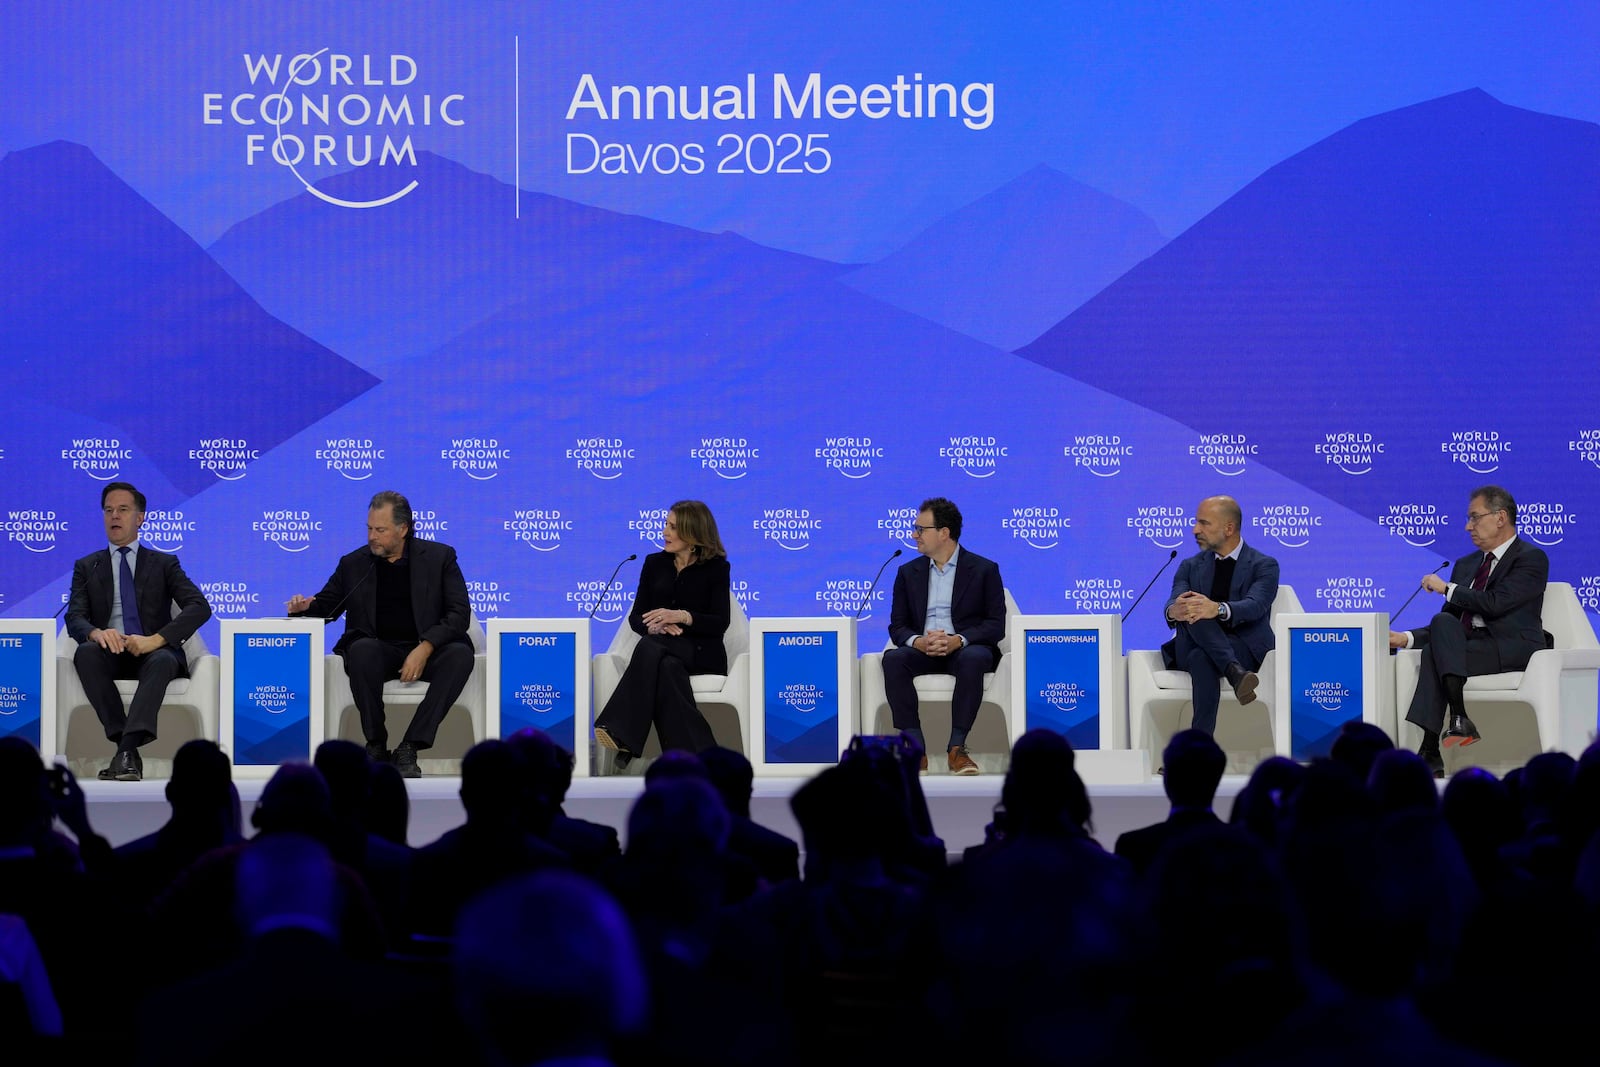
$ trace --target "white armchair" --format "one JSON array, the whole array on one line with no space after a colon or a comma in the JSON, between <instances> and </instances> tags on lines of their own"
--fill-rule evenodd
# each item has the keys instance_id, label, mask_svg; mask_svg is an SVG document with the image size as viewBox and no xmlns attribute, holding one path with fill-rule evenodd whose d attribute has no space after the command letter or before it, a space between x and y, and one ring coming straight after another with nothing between
<instances>
[{"instance_id":1,"label":"white armchair","mask_svg":"<svg viewBox=\"0 0 1600 1067\"><path fill-rule=\"evenodd\" d=\"M986 774L1002 770L1008 762L1011 748L1022 731L1011 704L1010 620L1020 612L1009 588L1004 590L1008 626L999 646L1003 654L995 670L984 675L983 700L966 746ZM915 678L919 716L928 745L930 770L942 770L944 743L949 737L951 700L956 682L952 675L933 674ZM886 734L895 732L883 682L882 654L893 645L886 640L883 651L863 654L858 661L860 732L870 734ZM985 715L984 708L994 709Z\"/></svg>"},{"instance_id":2,"label":"white armchair","mask_svg":"<svg viewBox=\"0 0 1600 1067\"><path fill-rule=\"evenodd\" d=\"M723 640L729 666L727 675L691 675L691 686L696 702L719 744L747 754L750 731L749 632L748 619L737 598L730 593L730 619ZM593 656L592 667L594 692L593 715L598 716L616 689L639 640L638 635L624 622L617 630L607 651ZM640 757L653 758L661 753L659 737L652 728Z\"/></svg>"},{"instance_id":3,"label":"white armchair","mask_svg":"<svg viewBox=\"0 0 1600 1067\"><path fill-rule=\"evenodd\" d=\"M1159 768L1167 741L1193 716L1191 680L1187 672L1166 669L1160 650L1135 650L1127 653L1130 748L1149 751L1151 769ZM1215 739L1228 755L1228 773L1247 774L1261 761L1287 749L1287 738L1276 738L1274 724L1276 653L1269 651L1257 671L1259 682L1256 701L1246 708L1239 705L1229 686L1223 684ZM1284 613L1299 613L1303 610L1293 587L1281 583L1270 611L1271 620Z\"/></svg>"},{"instance_id":4,"label":"white armchair","mask_svg":"<svg viewBox=\"0 0 1600 1067\"><path fill-rule=\"evenodd\" d=\"M1539 752L1560 750L1577 757L1592 740L1596 727L1597 693L1600 676L1600 644L1571 583L1552 582L1547 585L1542 610L1543 626L1554 638L1554 648L1535 652L1524 670L1468 678L1463 691L1469 714L1487 737L1483 743L1446 750L1447 766L1453 771L1454 763L1517 766ZM1394 662L1398 744L1414 750L1421 741L1421 730L1404 719L1415 691L1422 654L1420 650L1397 651Z\"/></svg>"},{"instance_id":5,"label":"white armchair","mask_svg":"<svg viewBox=\"0 0 1600 1067\"><path fill-rule=\"evenodd\" d=\"M465 687L442 721L433 747L423 752L418 762L420 770L429 775L459 774L460 762L468 749L486 737L486 639L482 623L473 612L467 629L475 653L473 670ZM341 656L330 653L325 658L324 737L364 743L359 714ZM393 680L386 682L382 690L391 747L404 733L428 689L428 683L420 681L409 683Z\"/></svg>"},{"instance_id":6,"label":"white armchair","mask_svg":"<svg viewBox=\"0 0 1600 1067\"><path fill-rule=\"evenodd\" d=\"M140 750L146 778L170 777L173 754L187 741L203 737L214 741L219 739L220 658L210 653L201 634L197 632L182 646L189 665L189 677L172 680L164 696L157 738ZM93 778L115 753L115 745L108 740L78 678L73 658L78 645L62 628L58 637L57 676L56 752L64 756L78 778ZM137 680L117 680L116 685L126 708L137 688ZM179 710L184 714L168 715L169 708Z\"/></svg>"}]
</instances>

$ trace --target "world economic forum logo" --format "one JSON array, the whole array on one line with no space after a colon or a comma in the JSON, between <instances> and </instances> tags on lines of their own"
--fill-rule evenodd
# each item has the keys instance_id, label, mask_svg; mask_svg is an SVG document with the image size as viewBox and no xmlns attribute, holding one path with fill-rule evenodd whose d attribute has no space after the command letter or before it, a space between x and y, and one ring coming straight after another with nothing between
<instances>
[{"instance_id":1,"label":"world economic forum logo","mask_svg":"<svg viewBox=\"0 0 1600 1067\"><path fill-rule=\"evenodd\" d=\"M1596 468L1600 468L1600 428L1579 429L1576 437L1569 440L1568 445L1569 451L1577 455L1580 460L1588 463Z\"/></svg>"},{"instance_id":2,"label":"world economic forum logo","mask_svg":"<svg viewBox=\"0 0 1600 1067\"><path fill-rule=\"evenodd\" d=\"M1452 431L1448 439L1441 442L1440 451L1453 463L1462 465L1475 474L1487 474L1496 472L1506 454L1512 451L1512 444L1497 431L1489 430Z\"/></svg>"},{"instance_id":3,"label":"world economic forum logo","mask_svg":"<svg viewBox=\"0 0 1600 1067\"><path fill-rule=\"evenodd\" d=\"M263 540L288 553L299 553L311 548L313 534L323 532L323 522L314 518L310 511L301 509L269 509L263 511L261 519L252 523L252 530L261 534Z\"/></svg>"},{"instance_id":4,"label":"world economic forum logo","mask_svg":"<svg viewBox=\"0 0 1600 1067\"><path fill-rule=\"evenodd\" d=\"M68 446L60 449L60 458L69 464L71 470L80 471L98 481L111 481L119 477L121 464L133 459L133 452L118 439L92 438L71 438Z\"/></svg>"},{"instance_id":5,"label":"world economic forum logo","mask_svg":"<svg viewBox=\"0 0 1600 1067\"><path fill-rule=\"evenodd\" d=\"M874 444L871 437L838 436L825 438L823 445L814 450L815 458L821 461L825 469L835 471L847 478L856 479L866 478L872 473L874 460L884 459L884 448Z\"/></svg>"},{"instance_id":6,"label":"world economic forum logo","mask_svg":"<svg viewBox=\"0 0 1600 1067\"><path fill-rule=\"evenodd\" d=\"M0 717L9 717L17 715L24 705L34 699L35 695L18 686L10 685L0 685Z\"/></svg>"},{"instance_id":7,"label":"world economic forum logo","mask_svg":"<svg viewBox=\"0 0 1600 1067\"><path fill-rule=\"evenodd\" d=\"M868 579L829 578L824 580L822 586L814 590L814 601L829 613L866 621L873 617L875 604L887 601L889 590L877 587Z\"/></svg>"},{"instance_id":8,"label":"world economic forum logo","mask_svg":"<svg viewBox=\"0 0 1600 1067\"><path fill-rule=\"evenodd\" d=\"M1435 544L1441 531L1450 525L1450 516L1435 505L1418 502L1389 503L1377 518L1378 525L1386 530L1390 536L1398 536L1407 543L1416 547L1429 547Z\"/></svg>"},{"instance_id":9,"label":"world economic forum logo","mask_svg":"<svg viewBox=\"0 0 1600 1067\"><path fill-rule=\"evenodd\" d=\"M51 552L57 548L61 536L70 531L70 520L60 519L55 510L35 509L7 510L4 520L0 520L0 533L4 533L7 541L20 545L28 551L40 554Z\"/></svg>"},{"instance_id":10,"label":"world economic forum logo","mask_svg":"<svg viewBox=\"0 0 1600 1067\"><path fill-rule=\"evenodd\" d=\"M689 456L703 470L708 470L726 480L738 480L748 476L752 463L761 458L761 448L751 444L748 437L701 437L697 445L690 447Z\"/></svg>"},{"instance_id":11,"label":"world economic forum logo","mask_svg":"<svg viewBox=\"0 0 1600 1067\"><path fill-rule=\"evenodd\" d=\"M826 695L821 688L811 683L789 683L782 686L776 694L779 700L801 714L809 714L815 711Z\"/></svg>"},{"instance_id":12,"label":"world economic forum logo","mask_svg":"<svg viewBox=\"0 0 1600 1067\"><path fill-rule=\"evenodd\" d=\"M1000 443L995 436L968 435L964 436L949 436L947 445L941 446L938 451L939 458L947 462L949 466L973 478L988 479L998 472L1000 461L1008 457L1009 447Z\"/></svg>"},{"instance_id":13,"label":"world economic forum logo","mask_svg":"<svg viewBox=\"0 0 1600 1067\"><path fill-rule=\"evenodd\" d=\"M1037 696L1048 705L1063 713L1071 713L1077 710L1081 701L1087 696L1087 691L1076 682L1066 681L1053 681L1046 684Z\"/></svg>"},{"instance_id":14,"label":"world economic forum logo","mask_svg":"<svg viewBox=\"0 0 1600 1067\"><path fill-rule=\"evenodd\" d=\"M197 583L216 617L247 617L259 614L261 609L261 597L259 592L251 589L247 582L223 580Z\"/></svg>"},{"instance_id":15,"label":"world economic forum logo","mask_svg":"<svg viewBox=\"0 0 1600 1067\"><path fill-rule=\"evenodd\" d=\"M475 481L493 480L501 472L501 466L511 458L512 450L492 437L463 437L450 439L448 446L440 449L440 458L448 463L450 469L462 472Z\"/></svg>"},{"instance_id":16,"label":"world economic forum logo","mask_svg":"<svg viewBox=\"0 0 1600 1067\"><path fill-rule=\"evenodd\" d=\"M1179 548L1184 544L1192 524L1184 508L1170 505L1138 505L1125 521L1125 527L1133 531L1138 539L1151 541L1156 547L1167 549Z\"/></svg>"},{"instance_id":17,"label":"world economic forum logo","mask_svg":"<svg viewBox=\"0 0 1600 1067\"><path fill-rule=\"evenodd\" d=\"M914 531L919 511L914 507L888 508L886 517L877 520L876 528L887 533L889 540L900 547L913 550L916 546Z\"/></svg>"},{"instance_id":18,"label":"world economic forum logo","mask_svg":"<svg viewBox=\"0 0 1600 1067\"><path fill-rule=\"evenodd\" d=\"M1569 528L1577 523L1578 517L1576 513L1567 510L1564 504L1555 502L1531 501L1518 506L1516 532L1519 537L1525 536L1541 546L1550 547L1561 544Z\"/></svg>"},{"instance_id":19,"label":"world economic forum logo","mask_svg":"<svg viewBox=\"0 0 1600 1067\"><path fill-rule=\"evenodd\" d=\"M1375 459L1385 453L1385 443L1369 432L1331 432L1323 434L1323 440L1315 445L1313 451L1327 465L1331 465L1349 475L1358 476L1371 473Z\"/></svg>"},{"instance_id":20,"label":"world economic forum logo","mask_svg":"<svg viewBox=\"0 0 1600 1067\"><path fill-rule=\"evenodd\" d=\"M574 606L577 613L592 618L595 622L608 623L617 622L627 617L633 604L636 594L629 583L619 580L608 582L601 580L579 580L566 594L565 600Z\"/></svg>"},{"instance_id":21,"label":"world economic forum logo","mask_svg":"<svg viewBox=\"0 0 1600 1067\"><path fill-rule=\"evenodd\" d=\"M622 438L589 437L576 439L574 446L565 451L566 460L574 463L577 469L587 473L600 480L615 480L623 475L626 462L636 459L635 449L627 446Z\"/></svg>"},{"instance_id":22,"label":"world economic forum logo","mask_svg":"<svg viewBox=\"0 0 1600 1067\"><path fill-rule=\"evenodd\" d=\"M758 533L763 540L769 541L788 551L800 551L810 547L812 535L822 529L822 519L813 516L809 508L772 508L763 510L759 518L752 520L752 529Z\"/></svg>"},{"instance_id":23,"label":"world economic forum logo","mask_svg":"<svg viewBox=\"0 0 1600 1067\"><path fill-rule=\"evenodd\" d=\"M314 450L314 460L323 464L325 470L337 472L343 478L353 481L364 481L371 478L376 470L376 464L386 458L386 449L378 446L372 438L324 438L324 445Z\"/></svg>"},{"instance_id":24,"label":"world economic forum logo","mask_svg":"<svg viewBox=\"0 0 1600 1067\"><path fill-rule=\"evenodd\" d=\"M1115 477L1122 472L1124 460L1131 458L1134 450L1132 444L1125 444L1120 434L1106 435L1074 435L1072 442L1063 447L1063 456L1072 461L1074 466L1087 471L1094 476L1104 478Z\"/></svg>"},{"instance_id":25,"label":"world economic forum logo","mask_svg":"<svg viewBox=\"0 0 1600 1067\"><path fill-rule=\"evenodd\" d=\"M516 691L515 700L528 710L537 714L547 714L552 711L557 701L561 699L561 691L552 684L541 682L532 682L521 685Z\"/></svg>"},{"instance_id":26,"label":"world economic forum logo","mask_svg":"<svg viewBox=\"0 0 1600 1067\"><path fill-rule=\"evenodd\" d=\"M1270 537L1285 548L1302 548L1309 544L1313 531L1323 526L1323 517L1304 505L1275 504L1263 507L1260 514L1252 517L1251 524L1264 535Z\"/></svg>"},{"instance_id":27,"label":"world economic forum logo","mask_svg":"<svg viewBox=\"0 0 1600 1067\"><path fill-rule=\"evenodd\" d=\"M1189 446L1189 455L1196 458L1201 465L1218 474L1231 477L1243 474L1247 468L1248 461L1259 454L1259 446L1249 441L1246 434L1201 434L1198 444Z\"/></svg>"},{"instance_id":28,"label":"world economic forum logo","mask_svg":"<svg viewBox=\"0 0 1600 1067\"><path fill-rule=\"evenodd\" d=\"M637 540L658 549L664 549L664 525L671 509L665 508L638 509L638 517L627 521L627 531Z\"/></svg>"},{"instance_id":29,"label":"world economic forum logo","mask_svg":"<svg viewBox=\"0 0 1600 1067\"><path fill-rule=\"evenodd\" d=\"M200 440L195 448L189 449L188 458L197 463L200 469L213 474L220 480L235 481L245 478L247 465L260 458L259 449L252 447L246 439L206 438Z\"/></svg>"},{"instance_id":30,"label":"world economic forum logo","mask_svg":"<svg viewBox=\"0 0 1600 1067\"><path fill-rule=\"evenodd\" d=\"M498 581L467 581L467 589L472 610L480 618L498 616L511 604L513 594L508 589L503 589Z\"/></svg>"},{"instance_id":31,"label":"world economic forum logo","mask_svg":"<svg viewBox=\"0 0 1600 1067\"><path fill-rule=\"evenodd\" d=\"M183 511L175 509L152 509L146 513L145 521L140 527L139 538L158 550L175 553L181 551L184 546L185 535L196 532L195 521L187 519Z\"/></svg>"},{"instance_id":32,"label":"world economic forum logo","mask_svg":"<svg viewBox=\"0 0 1600 1067\"><path fill-rule=\"evenodd\" d=\"M1013 539L1021 541L1029 547L1038 550L1049 550L1058 546L1062 532L1071 528L1071 517L1062 515L1059 508L1047 506L1023 506L1010 508L1011 514L1001 520L1002 529Z\"/></svg>"},{"instance_id":33,"label":"world economic forum logo","mask_svg":"<svg viewBox=\"0 0 1600 1067\"><path fill-rule=\"evenodd\" d=\"M334 207L372 210L400 200L419 186L414 173L418 163L410 129L464 126L464 95L415 91L420 66L411 55L400 53L383 56L333 52L324 48L303 53L243 53L244 81L236 91L202 93L202 123L209 126L236 126L244 131L244 163L252 168L267 160L288 171L307 193ZM394 187L382 195L357 200L338 197L317 187L314 181L340 171L372 165L395 172Z\"/></svg>"},{"instance_id":34,"label":"world economic forum logo","mask_svg":"<svg viewBox=\"0 0 1600 1067\"><path fill-rule=\"evenodd\" d=\"M540 552L553 552L561 547L564 534L572 533L574 526L572 520L565 517L559 508L530 508L514 509L512 517L502 520L503 531L511 536L512 540Z\"/></svg>"},{"instance_id":35,"label":"world economic forum logo","mask_svg":"<svg viewBox=\"0 0 1600 1067\"><path fill-rule=\"evenodd\" d=\"M1337 713L1343 710L1345 702L1353 696L1352 691L1342 683L1335 681L1319 681L1308 684L1302 691L1302 697L1329 713Z\"/></svg>"},{"instance_id":36,"label":"world economic forum logo","mask_svg":"<svg viewBox=\"0 0 1600 1067\"><path fill-rule=\"evenodd\" d=\"M286 713L297 698L298 694L287 686L275 684L261 684L253 687L248 693L246 699L248 703L269 715L278 716Z\"/></svg>"}]
</instances>

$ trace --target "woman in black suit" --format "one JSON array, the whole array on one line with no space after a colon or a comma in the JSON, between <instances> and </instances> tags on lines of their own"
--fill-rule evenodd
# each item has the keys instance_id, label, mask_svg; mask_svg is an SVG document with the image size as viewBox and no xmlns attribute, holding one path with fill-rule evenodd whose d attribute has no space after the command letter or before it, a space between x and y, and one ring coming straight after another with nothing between
<instances>
[{"instance_id":1,"label":"woman in black suit","mask_svg":"<svg viewBox=\"0 0 1600 1067\"><path fill-rule=\"evenodd\" d=\"M617 688L595 721L596 742L616 751L619 769L642 751L653 721L658 731L663 752L676 749L696 753L717 743L693 698L690 675L727 673L727 658L722 639L730 620L730 569L713 516L701 501L680 501L671 505L664 529L664 550L646 557L628 624L641 637Z\"/></svg>"}]
</instances>

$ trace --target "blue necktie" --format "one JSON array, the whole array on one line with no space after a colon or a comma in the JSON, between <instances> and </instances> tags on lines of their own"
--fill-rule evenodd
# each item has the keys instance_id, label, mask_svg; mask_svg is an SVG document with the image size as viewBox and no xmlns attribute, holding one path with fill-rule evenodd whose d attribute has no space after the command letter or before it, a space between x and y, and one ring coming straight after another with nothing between
<instances>
[{"instance_id":1,"label":"blue necktie","mask_svg":"<svg viewBox=\"0 0 1600 1067\"><path fill-rule=\"evenodd\" d=\"M122 630L125 635L137 635L143 632L139 617L133 573L129 561L130 546L123 546L118 549L121 557L120 564L119 585L122 616Z\"/></svg>"}]
</instances>

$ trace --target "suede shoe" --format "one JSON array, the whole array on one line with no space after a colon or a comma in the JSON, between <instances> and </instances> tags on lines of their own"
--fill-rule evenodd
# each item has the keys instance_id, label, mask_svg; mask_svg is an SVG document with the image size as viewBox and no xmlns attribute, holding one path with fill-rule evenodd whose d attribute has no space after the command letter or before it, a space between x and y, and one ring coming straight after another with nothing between
<instances>
[{"instance_id":1,"label":"suede shoe","mask_svg":"<svg viewBox=\"0 0 1600 1067\"><path fill-rule=\"evenodd\" d=\"M418 778L422 776L417 760L417 749L414 743L404 741L394 749L394 763L402 778Z\"/></svg>"},{"instance_id":2,"label":"suede shoe","mask_svg":"<svg viewBox=\"0 0 1600 1067\"><path fill-rule=\"evenodd\" d=\"M1443 747L1462 746L1470 745L1481 740L1481 735L1470 719L1463 713L1451 713L1447 726L1440 736L1440 743Z\"/></svg>"},{"instance_id":3,"label":"suede shoe","mask_svg":"<svg viewBox=\"0 0 1600 1067\"><path fill-rule=\"evenodd\" d=\"M980 774L980 769L969 753L965 746L955 746L948 749L947 760L949 774L965 776L974 776Z\"/></svg>"},{"instance_id":4,"label":"suede shoe","mask_svg":"<svg viewBox=\"0 0 1600 1067\"><path fill-rule=\"evenodd\" d=\"M1238 662L1231 662L1226 669L1226 678L1233 690L1236 697L1241 705L1248 705L1255 700L1259 681L1257 673L1247 670Z\"/></svg>"}]
</instances>

